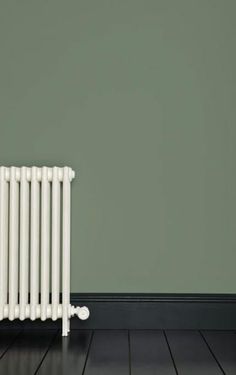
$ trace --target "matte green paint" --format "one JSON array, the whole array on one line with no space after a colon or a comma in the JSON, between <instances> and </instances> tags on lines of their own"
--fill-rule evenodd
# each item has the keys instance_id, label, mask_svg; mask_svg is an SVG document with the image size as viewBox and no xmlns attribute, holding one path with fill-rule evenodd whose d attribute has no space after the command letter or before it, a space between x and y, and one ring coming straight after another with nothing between
<instances>
[{"instance_id":1,"label":"matte green paint","mask_svg":"<svg viewBox=\"0 0 236 375\"><path fill-rule=\"evenodd\" d=\"M77 173L73 183L72 232L72 292L236 292L236 51L235 47L236 29L236 0L142 0L14 1L2 0L0 6L0 161L2 165L70 165Z\"/></svg>"}]
</instances>

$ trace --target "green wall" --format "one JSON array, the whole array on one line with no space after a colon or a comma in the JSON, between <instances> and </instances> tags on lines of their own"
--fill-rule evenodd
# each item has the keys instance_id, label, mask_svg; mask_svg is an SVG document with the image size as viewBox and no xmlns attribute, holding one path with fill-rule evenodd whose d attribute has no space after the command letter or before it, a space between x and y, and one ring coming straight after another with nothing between
<instances>
[{"instance_id":1,"label":"green wall","mask_svg":"<svg viewBox=\"0 0 236 375\"><path fill-rule=\"evenodd\" d=\"M2 0L0 6L0 160L2 165L69 165L75 169L77 177L73 182L72 275L72 291L88 292L236 292L236 73L235 24L236 0L106 0L50 1Z\"/></svg>"}]
</instances>

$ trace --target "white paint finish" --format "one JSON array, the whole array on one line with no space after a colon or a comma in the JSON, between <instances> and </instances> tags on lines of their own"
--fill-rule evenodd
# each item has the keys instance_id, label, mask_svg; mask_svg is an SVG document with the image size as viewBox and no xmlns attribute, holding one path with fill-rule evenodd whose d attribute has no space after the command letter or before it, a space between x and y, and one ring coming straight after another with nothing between
<instances>
[{"instance_id":1,"label":"white paint finish","mask_svg":"<svg viewBox=\"0 0 236 375\"><path fill-rule=\"evenodd\" d=\"M26 173L27 179L29 182L35 180L35 177L39 182L43 180L42 179L43 172L43 168L47 168L47 178L50 183L53 179L53 171L55 167L37 167L35 166L33 167L26 167ZM17 167L13 167L15 168L15 178L18 183L21 179L21 168ZM62 168L56 167L58 170L58 178L61 183L63 180L64 168ZM5 175L5 177L6 181L10 181L10 168L6 168ZM71 182L75 176L75 172L70 168L69 169L69 176ZM33 171L37 168L37 172L36 177Z\"/></svg>"},{"instance_id":2,"label":"white paint finish","mask_svg":"<svg viewBox=\"0 0 236 375\"><path fill-rule=\"evenodd\" d=\"M20 319L23 320L25 319L25 307L28 303L29 283L29 201L30 203L29 196L29 183L26 176L27 172L26 167L22 167L21 171L20 190L20 264L19 287L20 309Z\"/></svg>"},{"instance_id":3,"label":"white paint finish","mask_svg":"<svg viewBox=\"0 0 236 375\"><path fill-rule=\"evenodd\" d=\"M49 276L50 254L50 194L50 183L48 179L48 168L43 166L42 171L41 196L41 303L42 307L41 314L41 319L44 320L47 318L47 307L49 303Z\"/></svg>"},{"instance_id":4,"label":"white paint finish","mask_svg":"<svg viewBox=\"0 0 236 375\"><path fill-rule=\"evenodd\" d=\"M7 303L8 271L8 188L8 184L5 179L6 169L5 167L0 167L0 320L3 319L3 304Z\"/></svg>"},{"instance_id":5,"label":"white paint finish","mask_svg":"<svg viewBox=\"0 0 236 375\"><path fill-rule=\"evenodd\" d=\"M15 305L18 303L18 242L19 208L19 186L17 181L15 177L16 173L16 168L11 166L10 171L10 193L9 216L9 320L14 320L15 317L14 312Z\"/></svg>"},{"instance_id":6,"label":"white paint finish","mask_svg":"<svg viewBox=\"0 0 236 375\"><path fill-rule=\"evenodd\" d=\"M80 320L86 320L88 319L90 315L90 311L89 310L86 306L81 306L83 307L77 307L76 309L76 313Z\"/></svg>"},{"instance_id":7,"label":"white paint finish","mask_svg":"<svg viewBox=\"0 0 236 375\"><path fill-rule=\"evenodd\" d=\"M67 314L66 319L69 321L70 318L76 315L77 316L82 320L87 320L90 314L88 309L86 306L80 307L76 307L70 305L70 303L67 307ZM53 305L49 303L46 307L46 319L52 319L53 313ZM30 304L26 304L24 308L24 319L32 318L31 317L31 306ZM38 304L35 309L35 313L36 319L40 319L42 316L42 311L43 307L42 304ZM20 304L16 304L14 307L14 315L15 319L20 318L21 310L22 309ZM2 306L3 312L3 318L6 318L5 319L9 317L9 311L10 309L9 304L6 304ZM61 319L62 317L63 319L63 306L62 304L58 304L57 309L57 317ZM67 334L63 335L67 337Z\"/></svg>"},{"instance_id":8,"label":"white paint finish","mask_svg":"<svg viewBox=\"0 0 236 375\"><path fill-rule=\"evenodd\" d=\"M70 329L69 324L67 308L69 304L70 294L70 222L71 218L70 216L71 194L69 172L69 168L65 166L64 170L63 185L63 223L62 254L62 265L63 269L62 270L63 274L62 285L62 298L63 310L62 335L66 337Z\"/></svg>"},{"instance_id":9,"label":"white paint finish","mask_svg":"<svg viewBox=\"0 0 236 375\"><path fill-rule=\"evenodd\" d=\"M0 167L0 308L0 320L7 318L11 320L18 318L22 320L29 318L33 320L38 318L44 320L48 318L55 320L62 317L62 336L67 336L70 329L70 318L76 314L82 321L89 317L89 310L85 307L75 307L70 305L70 239L71 181L74 176L72 169L68 167L61 168L33 167L11 168ZM51 284L52 300L49 304L50 282L51 277ZM62 287L62 303L60 303L60 282ZM39 295L41 291L41 304L39 304ZM27 299L30 290L30 301ZM7 293L9 293L9 301L7 301ZM52 259L50 268L50 254ZM62 208L61 205L61 193L62 195ZM60 266L62 262L62 273Z\"/></svg>"},{"instance_id":10,"label":"white paint finish","mask_svg":"<svg viewBox=\"0 0 236 375\"><path fill-rule=\"evenodd\" d=\"M31 315L31 320L36 320L36 307L39 302L39 183L37 179L37 167L32 167L31 195L31 234L30 236L31 240L30 263L30 293Z\"/></svg>"},{"instance_id":11,"label":"white paint finish","mask_svg":"<svg viewBox=\"0 0 236 375\"><path fill-rule=\"evenodd\" d=\"M52 270L51 274L52 282L52 300L53 310L52 319L55 320L57 319L57 310L59 302L60 284L60 183L58 177L58 168L54 166L53 170L52 191Z\"/></svg>"}]
</instances>

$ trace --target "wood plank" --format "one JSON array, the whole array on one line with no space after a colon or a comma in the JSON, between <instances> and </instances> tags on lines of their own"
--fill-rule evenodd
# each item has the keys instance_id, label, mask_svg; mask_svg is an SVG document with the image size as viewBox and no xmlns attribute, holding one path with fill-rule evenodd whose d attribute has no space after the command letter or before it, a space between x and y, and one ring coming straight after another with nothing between
<instances>
[{"instance_id":1,"label":"wood plank","mask_svg":"<svg viewBox=\"0 0 236 375\"><path fill-rule=\"evenodd\" d=\"M198 331L166 331L167 338L169 343L173 358L179 374L184 375L221 375L223 373L212 355L206 344Z\"/></svg>"},{"instance_id":2,"label":"wood plank","mask_svg":"<svg viewBox=\"0 0 236 375\"><path fill-rule=\"evenodd\" d=\"M75 330L70 332L70 335L67 337L63 337L59 334L53 343L42 364L37 373L41 375L49 375L47 374L56 375L63 375L82 374L85 363L88 350L91 339L92 333L91 331L79 331Z\"/></svg>"},{"instance_id":3,"label":"wood plank","mask_svg":"<svg viewBox=\"0 0 236 375\"><path fill-rule=\"evenodd\" d=\"M203 331L202 333L207 342L218 361L223 369L227 375L236 375L236 335L234 332L224 331Z\"/></svg>"},{"instance_id":4,"label":"wood plank","mask_svg":"<svg viewBox=\"0 0 236 375\"><path fill-rule=\"evenodd\" d=\"M8 349L10 346L14 341L17 335L19 334L20 330L16 330L2 329L0 331L0 359Z\"/></svg>"},{"instance_id":5,"label":"wood plank","mask_svg":"<svg viewBox=\"0 0 236 375\"><path fill-rule=\"evenodd\" d=\"M158 374L167 375L176 375L175 369L173 363L163 331L157 330L142 330L138 331L131 331L130 334L131 363L131 371L132 375L154 375Z\"/></svg>"},{"instance_id":6,"label":"wood plank","mask_svg":"<svg viewBox=\"0 0 236 375\"><path fill-rule=\"evenodd\" d=\"M35 373L49 346L55 336L58 331L52 330L25 330L27 331L22 331L0 361L0 374L5 374L30 375Z\"/></svg>"},{"instance_id":7,"label":"wood plank","mask_svg":"<svg viewBox=\"0 0 236 375\"><path fill-rule=\"evenodd\" d=\"M85 375L129 375L129 352L128 335L128 331L124 331L120 330L118 331L110 330L108 331L95 331L91 345L89 353L85 370Z\"/></svg>"}]
</instances>

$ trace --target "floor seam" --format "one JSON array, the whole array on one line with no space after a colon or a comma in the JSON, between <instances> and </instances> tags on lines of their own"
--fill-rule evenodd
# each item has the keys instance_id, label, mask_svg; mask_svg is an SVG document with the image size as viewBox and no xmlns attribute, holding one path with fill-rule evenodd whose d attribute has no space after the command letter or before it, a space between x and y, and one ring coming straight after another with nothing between
<instances>
[{"instance_id":1,"label":"floor seam","mask_svg":"<svg viewBox=\"0 0 236 375\"><path fill-rule=\"evenodd\" d=\"M36 375L38 372L48 353L57 337L58 337L59 331L58 329L55 335L54 335L47 348L38 366L37 367L36 372L35 370L34 375Z\"/></svg>"},{"instance_id":2,"label":"floor seam","mask_svg":"<svg viewBox=\"0 0 236 375\"><path fill-rule=\"evenodd\" d=\"M131 368L132 364L131 360L132 362L131 357L131 345L130 334L130 330L128 330L128 352L129 368L129 375L131 375Z\"/></svg>"},{"instance_id":3,"label":"floor seam","mask_svg":"<svg viewBox=\"0 0 236 375\"><path fill-rule=\"evenodd\" d=\"M163 332L167 346L168 346L169 351L172 361L176 374L177 375L178 375L178 372L177 367L175 363L174 358L169 342L165 331L163 329Z\"/></svg>"},{"instance_id":4,"label":"floor seam","mask_svg":"<svg viewBox=\"0 0 236 375\"><path fill-rule=\"evenodd\" d=\"M23 331L24 330L20 330L13 339L7 347L0 357L0 361L2 359L11 347L11 345L12 347L18 337Z\"/></svg>"},{"instance_id":5,"label":"floor seam","mask_svg":"<svg viewBox=\"0 0 236 375\"><path fill-rule=\"evenodd\" d=\"M215 360L218 366L224 375L226 375L226 373L222 367L220 363L214 353L207 341L205 337L201 331L200 330L198 331L206 345L209 350L211 354Z\"/></svg>"},{"instance_id":6,"label":"floor seam","mask_svg":"<svg viewBox=\"0 0 236 375\"><path fill-rule=\"evenodd\" d=\"M91 347L94 335L94 331L93 329L91 336L87 352L84 365L82 372L82 375L86 374L85 373L87 363Z\"/></svg>"}]
</instances>

